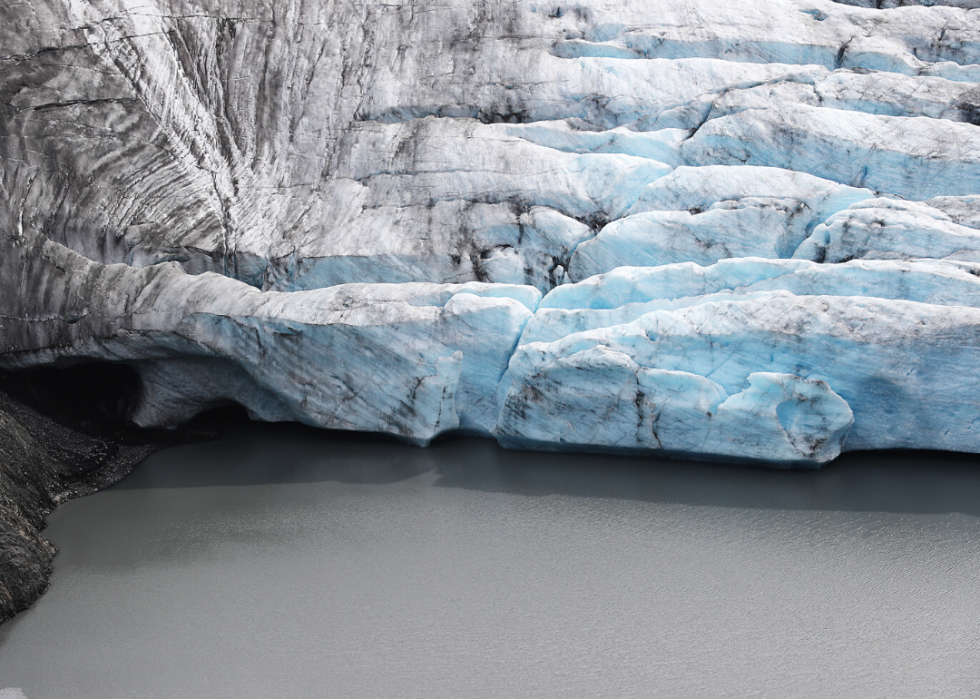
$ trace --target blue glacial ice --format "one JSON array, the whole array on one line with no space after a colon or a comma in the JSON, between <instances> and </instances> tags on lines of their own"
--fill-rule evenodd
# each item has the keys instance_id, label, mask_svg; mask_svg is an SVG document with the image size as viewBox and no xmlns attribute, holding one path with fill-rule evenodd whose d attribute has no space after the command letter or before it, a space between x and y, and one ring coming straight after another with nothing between
<instances>
[{"instance_id":1,"label":"blue glacial ice","mask_svg":"<svg viewBox=\"0 0 980 699\"><path fill-rule=\"evenodd\" d=\"M740 298L709 300L673 310L654 310L624 324L581 331L551 342L530 342L519 346L508 368L506 403L518 406L524 397L532 401L539 392L563 395L549 383L552 371L568 369L572 357L578 357L579 392L597 392L597 403L608 388L590 380L586 364L598 355L580 353L602 347L629 358L637 368L685 372L712 381L730 397L746 389L751 374L769 372L822 382L851 407L854 423L844 445L846 449L922 448L975 451L980 434L976 396L980 381L973 368L980 359L976 338L980 309L900 300L822 295L798 296L784 290ZM622 441L619 432L599 429L591 442L613 447ZM545 412L532 414L534 420L551 421L555 430L564 424L562 416ZM506 427L508 435L517 432L512 418Z\"/></svg>"},{"instance_id":2,"label":"blue glacial ice","mask_svg":"<svg viewBox=\"0 0 980 699\"><path fill-rule=\"evenodd\" d=\"M729 396L719 383L693 372L641 367L628 354L599 345L536 366L532 377L510 388L495 432L503 445L518 448L569 449L585 450L598 447L607 451L656 453L682 456L696 454L710 458L766 461L775 464L819 465L838 456L854 420L848 404L822 381L769 372L750 373L746 388ZM583 382L583 373L594 377L594 382Z\"/></svg>"},{"instance_id":3,"label":"blue glacial ice","mask_svg":"<svg viewBox=\"0 0 980 699\"><path fill-rule=\"evenodd\" d=\"M716 0L584 0L573 7L495 1L432 3L422 12L311 0L281 13L256 6L254 20L223 29L221 0L210 15L181 19L184 0L117 0L109 5L40 0L12 4L0 33L15 68L0 75L8 108L0 114L0 275L0 368L95 360L127 363L142 381L129 418L139 426L174 426L217 404L240 403L257 419L390 434L421 445L454 430L479 434L515 447L594 450L816 466L850 449L923 448L980 452L980 23L975 0L768 0L763 4ZM178 46L209 47L191 72ZM22 33L36 7L45 7L45 31Z\"/></svg>"},{"instance_id":4,"label":"blue glacial ice","mask_svg":"<svg viewBox=\"0 0 980 699\"><path fill-rule=\"evenodd\" d=\"M868 190L845 186L809 175L771 167L745 166L736 168L715 165L698 168L680 167L668 175L644 187L628 215L608 224L592 239L577 247L570 261L569 276L576 281L623 266L653 266L688 261L704 265L728 258L754 257L791 258L814 227L835 212L874 195Z\"/></svg>"}]
</instances>

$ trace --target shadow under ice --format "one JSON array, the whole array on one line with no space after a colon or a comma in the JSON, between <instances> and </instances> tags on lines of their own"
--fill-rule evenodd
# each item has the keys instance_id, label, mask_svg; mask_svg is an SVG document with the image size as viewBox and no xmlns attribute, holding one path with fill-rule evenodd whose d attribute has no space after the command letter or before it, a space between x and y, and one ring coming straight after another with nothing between
<instances>
[{"instance_id":1,"label":"shadow under ice","mask_svg":"<svg viewBox=\"0 0 980 699\"><path fill-rule=\"evenodd\" d=\"M374 435L331 432L294 425L270 425L238 421L231 426L220 441L176 448L165 458L152 458L114 488L172 488L330 482L383 485L408 479L434 471L437 486L532 496L560 495L589 498L612 498L687 505L762 509L927 514L956 512L980 517L980 455L918 451L852 452L819 470L786 471L742 465L623 456L505 450L490 440L456 436L440 439L428 448L419 448Z\"/></svg>"}]
</instances>

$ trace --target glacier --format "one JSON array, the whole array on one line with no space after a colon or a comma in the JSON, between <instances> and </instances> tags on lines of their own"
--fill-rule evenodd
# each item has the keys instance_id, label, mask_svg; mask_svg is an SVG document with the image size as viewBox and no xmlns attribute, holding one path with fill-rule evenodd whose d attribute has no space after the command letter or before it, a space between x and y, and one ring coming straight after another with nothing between
<instances>
[{"instance_id":1,"label":"glacier","mask_svg":"<svg viewBox=\"0 0 980 699\"><path fill-rule=\"evenodd\" d=\"M324 0L236 3L226 0L15 0L0 9L0 370L101 361L131 366L140 379L128 420L139 427L175 427L216 405L241 404L253 419L383 433L423 446L442 434L475 433L516 448L596 451L818 467L848 450L909 448L980 452L980 10L976 1L758 0L754 2L632 0L346 3Z\"/></svg>"}]
</instances>

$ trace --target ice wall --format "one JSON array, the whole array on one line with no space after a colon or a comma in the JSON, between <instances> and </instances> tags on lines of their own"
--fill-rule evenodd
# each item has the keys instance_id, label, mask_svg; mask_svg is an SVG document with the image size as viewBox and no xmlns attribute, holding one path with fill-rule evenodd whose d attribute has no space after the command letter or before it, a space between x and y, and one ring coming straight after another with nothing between
<instances>
[{"instance_id":1,"label":"ice wall","mask_svg":"<svg viewBox=\"0 0 980 699\"><path fill-rule=\"evenodd\" d=\"M139 371L143 388L130 419L142 426L170 426L225 401L242 404L256 418L393 434L417 443L459 429L495 437L508 446L604 450L818 466L845 450L894 447L980 451L980 8L968 1L920 3L654 1L382 3L158 0L18 0L0 9L0 368L94 359L128 363Z\"/></svg>"}]
</instances>

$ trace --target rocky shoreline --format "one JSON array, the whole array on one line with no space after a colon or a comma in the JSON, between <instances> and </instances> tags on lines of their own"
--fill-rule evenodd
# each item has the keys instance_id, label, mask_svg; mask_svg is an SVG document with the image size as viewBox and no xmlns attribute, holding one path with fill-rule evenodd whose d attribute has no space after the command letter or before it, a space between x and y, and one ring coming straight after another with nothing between
<instances>
[{"instance_id":1,"label":"rocky shoreline","mask_svg":"<svg viewBox=\"0 0 980 699\"><path fill-rule=\"evenodd\" d=\"M21 372L0 372L0 623L30 606L46 590L57 548L44 538L45 517L59 505L71 499L96 492L118 482L154 450L176 443L210 436L206 430L185 429L169 432L140 430L126 426L123 421L134 379L122 366L86 365L68 369Z\"/></svg>"}]
</instances>

